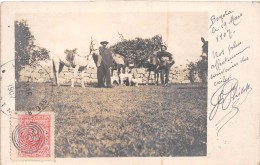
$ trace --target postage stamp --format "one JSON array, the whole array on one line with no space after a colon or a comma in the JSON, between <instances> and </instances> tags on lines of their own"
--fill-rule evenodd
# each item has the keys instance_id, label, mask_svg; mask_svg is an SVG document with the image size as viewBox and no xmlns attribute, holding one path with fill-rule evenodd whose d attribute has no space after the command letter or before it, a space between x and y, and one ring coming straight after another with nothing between
<instances>
[{"instance_id":1,"label":"postage stamp","mask_svg":"<svg viewBox=\"0 0 260 165\"><path fill-rule=\"evenodd\" d=\"M54 122L55 118L53 113L48 113L44 112L39 114L32 112L32 114L20 113L17 114L17 118L11 120L11 131L12 129L11 136L12 141L11 148L11 152L12 160L54 160L54 136L53 138L54 132Z\"/></svg>"},{"instance_id":2,"label":"postage stamp","mask_svg":"<svg viewBox=\"0 0 260 165\"><path fill-rule=\"evenodd\" d=\"M62 165L73 164L143 164L155 165L176 164L239 164L257 164L259 160L259 102L260 96L256 91L260 91L259 78L257 74L260 48L259 47L260 39L256 37L260 28L259 2L200 2L196 3L164 1L118 1L106 2L31 2L1 3L1 63L0 67L1 81L1 164L7 165L48 164Z\"/></svg>"}]
</instances>

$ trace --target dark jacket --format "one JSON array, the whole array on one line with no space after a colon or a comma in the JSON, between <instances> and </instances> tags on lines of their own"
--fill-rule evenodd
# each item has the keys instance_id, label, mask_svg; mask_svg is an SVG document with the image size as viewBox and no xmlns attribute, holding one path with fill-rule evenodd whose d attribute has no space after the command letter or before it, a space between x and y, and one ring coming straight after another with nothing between
<instances>
[{"instance_id":1,"label":"dark jacket","mask_svg":"<svg viewBox=\"0 0 260 165\"><path fill-rule=\"evenodd\" d=\"M161 61L162 59L162 57L168 57L170 62L171 61L173 60L173 57L171 53L164 51L166 52L159 52L158 51L157 56Z\"/></svg>"},{"instance_id":2,"label":"dark jacket","mask_svg":"<svg viewBox=\"0 0 260 165\"><path fill-rule=\"evenodd\" d=\"M173 58L173 55L171 53L164 51L166 52L158 52L157 55L158 59L159 58L161 64L159 65L164 66L165 66L169 64L173 65L175 62ZM165 60L166 57L167 60Z\"/></svg>"},{"instance_id":3,"label":"dark jacket","mask_svg":"<svg viewBox=\"0 0 260 165\"><path fill-rule=\"evenodd\" d=\"M102 47L99 47L99 52L102 60L100 61L102 61L104 65L109 67L113 66L113 59L112 54L110 50L110 49Z\"/></svg>"}]
</instances>

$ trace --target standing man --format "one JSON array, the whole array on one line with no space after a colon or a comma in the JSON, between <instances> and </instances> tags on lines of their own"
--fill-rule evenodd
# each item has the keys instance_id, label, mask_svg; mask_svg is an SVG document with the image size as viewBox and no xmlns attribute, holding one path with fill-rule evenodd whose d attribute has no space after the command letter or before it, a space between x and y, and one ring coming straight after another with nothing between
<instances>
[{"instance_id":1,"label":"standing man","mask_svg":"<svg viewBox=\"0 0 260 165\"><path fill-rule=\"evenodd\" d=\"M160 66L159 70L161 70L161 73L160 74L162 86L168 86L169 78L170 69L171 67L175 62L173 58L173 55L165 50L167 50L167 47L165 45L161 45L161 52L160 50L157 54L158 59L159 57L160 62Z\"/></svg>"},{"instance_id":2,"label":"standing man","mask_svg":"<svg viewBox=\"0 0 260 165\"><path fill-rule=\"evenodd\" d=\"M108 88L112 88L111 82L110 67L114 66L113 65L113 59L112 54L110 50L111 49L106 48L106 47L108 43L107 41L102 41L100 44L103 46L99 47L100 59L98 62L100 63L96 65L98 66L98 68L97 72L98 82L98 87L103 88L101 87L105 87L104 82L105 80L106 82L106 87Z\"/></svg>"}]
</instances>

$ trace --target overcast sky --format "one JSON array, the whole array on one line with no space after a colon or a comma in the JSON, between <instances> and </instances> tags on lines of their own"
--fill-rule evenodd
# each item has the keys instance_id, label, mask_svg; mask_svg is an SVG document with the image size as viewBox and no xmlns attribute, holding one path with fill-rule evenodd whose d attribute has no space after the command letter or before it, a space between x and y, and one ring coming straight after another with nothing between
<instances>
[{"instance_id":1,"label":"overcast sky","mask_svg":"<svg viewBox=\"0 0 260 165\"><path fill-rule=\"evenodd\" d=\"M162 35L164 40L168 45L168 51L174 55L176 61L176 65L185 64L187 63L186 59L193 61L200 59L202 43L200 39L203 36L207 41L208 37L207 35L208 17L207 13L190 12L180 13L155 13L96 13L76 14L72 13L60 14L22 14L16 15L16 20L26 19L27 20L32 33L35 36L37 44L51 51L50 54L63 53L65 49L69 49L78 48L78 53L83 55L88 53L91 36L99 42L103 40L107 40L110 46L120 41L118 33L122 33L125 39L134 39L135 37L150 38L158 34Z\"/></svg>"}]
</instances>

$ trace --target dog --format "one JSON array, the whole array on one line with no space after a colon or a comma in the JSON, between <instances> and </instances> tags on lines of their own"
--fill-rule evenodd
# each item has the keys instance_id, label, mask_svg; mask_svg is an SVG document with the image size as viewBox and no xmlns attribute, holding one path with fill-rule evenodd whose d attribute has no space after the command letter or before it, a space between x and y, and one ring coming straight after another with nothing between
<instances>
[{"instance_id":1,"label":"dog","mask_svg":"<svg viewBox=\"0 0 260 165\"><path fill-rule=\"evenodd\" d=\"M117 76L111 76L111 83L114 84L114 83L119 84L119 77Z\"/></svg>"},{"instance_id":2,"label":"dog","mask_svg":"<svg viewBox=\"0 0 260 165\"><path fill-rule=\"evenodd\" d=\"M138 86L138 83L137 76L136 72L132 71L134 70L134 68L130 68L126 67L125 69L125 73L121 73L119 74L120 82L121 86L123 84L124 80L127 80L129 83L129 85L134 84L136 85L134 86Z\"/></svg>"}]
</instances>

